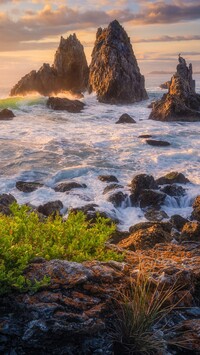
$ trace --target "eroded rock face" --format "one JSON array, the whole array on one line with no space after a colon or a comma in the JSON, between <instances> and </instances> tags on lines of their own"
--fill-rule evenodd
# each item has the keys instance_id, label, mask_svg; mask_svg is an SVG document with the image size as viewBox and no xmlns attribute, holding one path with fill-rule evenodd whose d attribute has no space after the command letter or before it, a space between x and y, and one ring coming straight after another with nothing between
<instances>
[{"instance_id":1,"label":"eroded rock face","mask_svg":"<svg viewBox=\"0 0 200 355\"><path fill-rule=\"evenodd\" d=\"M154 103L149 119L164 121L200 121L200 95L195 92L195 82L192 77L192 64L187 65L185 59L179 55L179 63L177 66L177 70L171 79L167 95L165 93L162 98Z\"/></svg>"},{"instance_id":2,"label":"eroded rock face","mask_svg":"<svg viewBox=\"0 0 200 355\"><path fill-rule=\"evenodd\" d=\"M147 95L144 83L144 78L141 74L131 45L130 40L122 26L116 21L111 22L108 27L104 29L100 28L97 31L95 45L92 54L92 61L89 70L89 88L90 92L95 91L100 102L115 104L120 103L131 103L147 99Z\"/></svg>"},{"instance_id":3,"label":"eroded rock face","mask_svg":"<svg viewBox=\"0 0 200 355\"><path fill-rule=\"evenodd\" d=\"M71 90L75 92L83 91L86 89L88 80L88 67L83 47L77 38L75 34L74 34L65 39L61 37L60 43L55 55L54 64L51 66L45 63L38 71L33 70L22 78L12 89L10 93L11 96L22 95L33 92L37 92L42 95L47 96L61 92Z\"/></svg>"}]
</instances>

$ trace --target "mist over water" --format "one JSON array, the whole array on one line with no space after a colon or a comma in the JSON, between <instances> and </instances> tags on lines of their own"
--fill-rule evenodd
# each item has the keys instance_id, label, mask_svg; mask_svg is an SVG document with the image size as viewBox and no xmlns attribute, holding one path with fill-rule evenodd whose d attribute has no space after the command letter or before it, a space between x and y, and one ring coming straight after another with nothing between
<instances>
[{"instance_id":1,"label":"mist over water","mask_svg":"<svg viewBox=\"0 0 200 355\"><path fill-rule=\"evenodd\" d=\"M101 209L110 213L121 221L121 229L127 229L130 225L145 220L142 210L125 205L116 210L107 200L107 195L102 194L106 184L98 180L98 174L115 174L124 187L121 191L128 192L128 184L134 175L141 173L151 174L156 178L168 172L176 170L186 175L193 183L186 186L187 194L178 201L174 198L167 198L162 209L166 211L169 216L178 213L184 216L190 216L192 201L199 194L200 182L199 166L200 160L200 123L165 123L148 120L150 111L147 107L151 101L158 99L165 92L158 88L160 84L169 79L168 75L147 75L146 80L146 86L149 96L149 100L129 105L109 105L98 103L94 95L86 95L83 100L86 105L82 113L76 114L52 111L46 107L47 98L36 96L21 98L12 98L4 99L9 91L0 89L1 97L5 97L0 101L0 109L7 107L11 108L16 116L12 121L1 121L0 140L0 193L12 193L20 203L29 202L36 206L47 201L60 199L64 205L64 214L68 208L82 206L89 203L97 203ZM67 194L55 192L52 188L57 184L71 179L88 185L87 189L76 189ZM15 186L17 180L42 182L45 186L29 194L18 191ZM151 134L153 138L165 140L172 144L168 147L153 147L146 144L145 140L137 137L142 134ZM129 113L138 123L131 125L116 125L115 123L122 113ZM200 75L195 75L197 92L200 92Z\"/></svg>"}]
</instances>

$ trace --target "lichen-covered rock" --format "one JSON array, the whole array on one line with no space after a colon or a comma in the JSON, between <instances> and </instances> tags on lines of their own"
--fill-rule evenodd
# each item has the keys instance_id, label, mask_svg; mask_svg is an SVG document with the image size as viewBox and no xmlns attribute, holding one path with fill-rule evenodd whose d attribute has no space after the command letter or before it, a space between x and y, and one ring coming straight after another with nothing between
<instances>
[{"instance_id":1,"label":"lichen-covered rock","mask_svg":"<svg viewBox=\"0 0 200 355\"><path fill-rule=\"evenodd\" d=\"M78 100L72 100L65 98L54 97L50 97L47 101L47 107L57 111L67 111L71 113L80 113L83 109L85 105L84 103Z\"/></svg>"},{"instance_id":2,"label":"lichen-covered rock","mask_svg":"<svg viewBox=\"0 0 200 355\"><path fill-rule=\"evenodd\" d=\"M200 241L200 223L198 222L189 222L185 224L184 224L181 235L181 240L186 241Z\"/></svg>"},{"instance_id":3,"label":"lichen-covered rock","mask_svg":"<svg viewBox=\"0 0 200 355\"><path fill-rule=\"evenodd\" d=\"M144 82L144 78L141 74L131 45L130 40L122 26L118 22L117 20L112 21L106 29L99 28L97 31L96 40L92 54L92 60L89 69L89 90L97 92L97 97L100 102L115 104L120 103L130 103L140 101L147 98Z\"/></svg>"},{"instance_id":4,"label":"lichen-covered rock","mask_svg":"<svg viewBox=\"0 0 200 355\"><path fill-rule=\"evenodd\" d=\"M0 111L0 120L4 121L7 120L11 120L15 117L14 113L10 110L6 108Z\"/></svg>"},{"instance_id":5,"label":"lichen-covered rock","mask_svg":"<svg viewBox=\"0 0 200 355\"><path fill-rule=\"evenodd\" d=\"M176 172L175 173L174 171L169 173L164 176L157 179L156 182L158 185L171 184L179 183L182 184L186 184L190 182L182 173Z\"/></svg>"},{"instance_id":6,"label":"lichen-covered rock","mask_svg":"<svg viewBox=\"0 0 200 355\"><path fill-rule=\"evenodd\" d=\"M11 96L21 95L25 95L28 93L37 92L44 96L48 96L64 91L70 90L76 92L84 91L87 87L88 77L88 67L83 47L77 38L75 34L74 34L65 39L61 37L60 43L55 56L54 64L51 66L45 63L38 71L33 70L22 78L12 89L10 93Z\"/></svg>"},{"instance_id":7,"label":"lichen-covered rock","mask_svg":"<svg viewBox=\"0 0 200 355\"><path fill-rule=\"evenodd\" d=\"M162 98L154 103L149 119L157 120L162 121L200 121L200 95L195 92L195 82L192 77L192 63L188 67L184 58L179 55L179 63L177 66L177 72L173 76L170 83L168 93L164 94Z\"/></svg>"},{"instance_id":8,"label":"lichen-covered rock","mask_svg":"<svg viewBox=\"0 0 200 355\"><path fill-rule=\"evenodd\" d=\"M195 219L200 222L200 195L198 196L197 196L193 204L193 207L192 218Z\"/></svg>"},{"instance_id":9,"label":"lichen-covered rock","mask_svg":"<svg viewBox=\"0 0 200 355\"><path fill-rule=\"evenodd\" d=\"M135 250L139 249L143 250L152 248L158 243L170 242L172 239L170 232L170 228L164 228L165 224L159 223L143 222L145 223L140 223L136 225L131 229L130 228L131 234L129 237L124 239L120 242L118 244L119 247L131 250Z\"/></svg>"}]
</instances>

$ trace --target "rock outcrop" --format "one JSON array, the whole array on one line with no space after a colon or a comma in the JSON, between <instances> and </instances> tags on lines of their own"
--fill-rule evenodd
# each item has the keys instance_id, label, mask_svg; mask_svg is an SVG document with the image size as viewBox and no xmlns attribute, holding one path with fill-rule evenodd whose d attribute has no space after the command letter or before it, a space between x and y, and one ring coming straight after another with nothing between
<instances>
[{"instance_id":1,"label":"rock outcrop","mask_svg":"<svg viewBox=\"0 0 200 355\"><path fill-rule=\"evenodd\" d=\"M149 119L157 120L162 121L187 121L191 122L196 121L200 121L200 95L195 92L195 82L192 77L192 64L187 65L185 59L179 55L179 63L177 66L177 70L171 79L168 92L167 94L164 94L162 98L154 103Z\"/></svg>"},{"instance_id":2,"label":"rock outcrop","mask_svg":"<svg viewBox=\"0 0 200 355\"><path fill-rule=\"evenodd\" d=\"M131 103L147 99L147 95L144 83L144 77L140 72L132 47L130 40L122 26L118 22L117 20L112 21L106 29L99 28L97 31L95 45L92 54L92 61L89 70L89 92L96 91L98 100L101 102L113 104L124 103Z\"/></svg>"},{"instance_id":3,"label":"rock outcrop","mask_svg":"<svg viewBox=\"0 0 200 355\"><path fill-rule=\"evenodd\" d=\"M86 89L88 80L88 67L83 47L77 38L75 34L74 34L65 39L61 37L60 43L55 55L54 64L51 66L45 63L38 71L33 70L22 78L12 89L10 93L11 96L22 95L33 92L37 92L42 95L47 96L61 92L70 90L76 92L84 91Z\"/></svg>"}]
</instances>

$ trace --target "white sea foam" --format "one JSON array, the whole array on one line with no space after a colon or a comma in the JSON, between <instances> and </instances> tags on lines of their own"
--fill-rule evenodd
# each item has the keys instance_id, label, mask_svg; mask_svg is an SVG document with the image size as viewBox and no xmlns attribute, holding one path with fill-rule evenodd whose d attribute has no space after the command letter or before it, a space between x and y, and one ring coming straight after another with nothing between
<instances>
[{"instance_id":1,"label":"white sea foam","mask_svg":"<svg viewBox=\"0 0 200 355\"><path fill-rule=\"evenodd\" d=\"M110 213L121 221L120 229L125 229L137 222L145 220L143 212L138 208L130 207L115 209L111 203L107 201L108 194L102 194L106 184L98 180L98 174L113 174L117 176L120 182L124 187L122 191L128 193L128 184L134 175L140 173L146 173L158 177L170 171L175 170L183 173L194 183L187 186L187 195L178 201L173 198L167 198L163 208L169 216L178 213L186 217L191 215L193 199L199 194L200 182L199 166L200 160L200 140L200 123L165 123L147 120L150 111L147 107L149 103L162 95L163 91L159 88L159 84L169 79L158 75L153 77L147 77L147 88L150 99L133 105L108 105L97 102L95 95L86 95L83 100L86 104L85 109L79 114L52 111L46 107L46 98L38 96L5 100L0 102L0 108L10 105L16 116L12 121L1 122L0 139L0 181L1 193L12 193L20 203L29 202L37 206L47 201L60 199L65 206L63 212L72 207L76 207L91 203L97 203L100 209ZM72 180L87 184L87 189L80 189L74 190L67 194L55 192L53 188L57 183ZM18 191L15 186L16 180L33 181L41 181L45 186L32 193L28 194ZM150 134L155 138L169 141L172 145L168 147L153 147L146 144L145 140L137 137L142 134ZM127 113L134 117L137 123L132 125L116 125L115 123L122 113ZM196 85L200 89L200 76Z\"/></svg>"}]
</instances>

